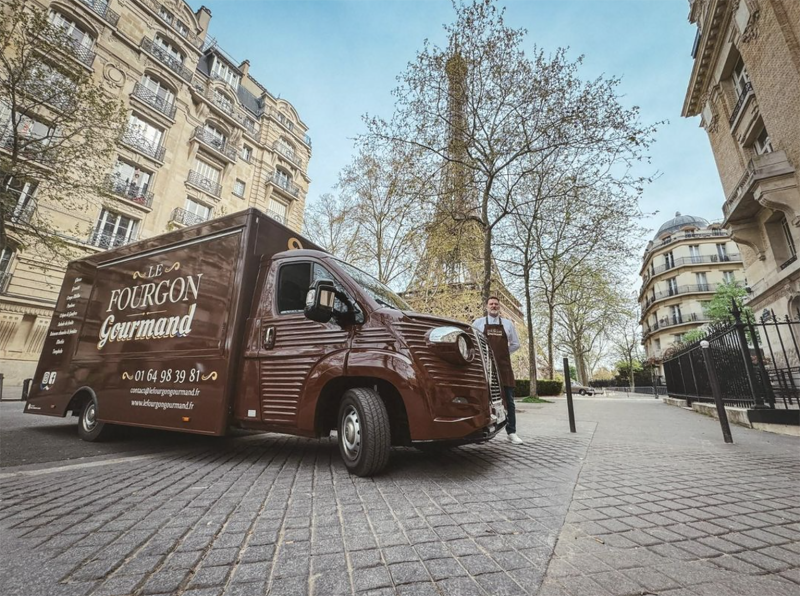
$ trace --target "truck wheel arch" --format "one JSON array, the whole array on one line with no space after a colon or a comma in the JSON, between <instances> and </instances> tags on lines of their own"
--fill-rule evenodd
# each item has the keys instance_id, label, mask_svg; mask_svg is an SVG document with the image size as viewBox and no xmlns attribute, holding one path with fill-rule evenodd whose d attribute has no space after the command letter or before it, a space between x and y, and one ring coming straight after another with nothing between
<instances>
[{"instance_id":1,"label":"truck wheel arch","mask_svg":"<svg viewBox=\"0 0 800 596\"><path fill-rule=\"evenodd\" d=\"M392 445L399 446L405 446L410 445L410 433L407 412L400 392L393 384L385 380L371 377L341 377L330 380L324 387L318 397L314 425L317 436L327 436L331 430L337 429L339 405L344 394L348 389L357 388L365 388L376 389L386 408L389 415Z\"/></svg>"},{"instance_id":2,"label":"truck wheel arch","mask_svg":"<svg viewBox=\"0 0 800 596\"><path fill-rule=\"evenodd\" d=\"M80 414L87 401L98 398L96 394L88 385L80 388L75 392L70 400L68 405L64 412L71 411L73 417L78 417Z\"/></svg>"}]
</instances>

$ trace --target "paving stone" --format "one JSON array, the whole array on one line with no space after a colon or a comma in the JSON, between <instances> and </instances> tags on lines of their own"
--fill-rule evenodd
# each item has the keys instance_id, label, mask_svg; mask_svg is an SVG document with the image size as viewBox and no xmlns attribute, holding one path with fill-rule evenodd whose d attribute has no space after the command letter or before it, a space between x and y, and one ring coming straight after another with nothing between
<instances>
[{"instance_id":1,"label":"paving stone","mask_svg":"<svg viewBox=\"0 0 800 596\"><path fill-rule=\"evenodd\" d=\"M389 565L389 571L395 585L423 582L429 582L431 578L429 573L425 566L420 562L403 562Z\"/></svg>"},{"instance_id":2,"label":"paving stone","mask_svg":"<svg viewBox=\"0 0 800 596\"><path fill-rule=\"evenodd\" d=\"M384 566L361 569L356 573L353 574L353 584L356 592L362 592L379 588L388 587L392 587L392 580L388 569Z\"/></svg>"},{"instance_id":3,"label":"paving stone","mask_svg":"<svg viewBox=\"0 0 800 596\"><path fill-rule=\"evenodd\" d=\"M313 579L313 586L311 592L314 596L339 596L350 595L352 591L349 574L343 570L332 570L316 575ZM270 594L280 594L274 590Z\"/></svg>"},{"instance_id":4,"label":"paving stone","mask_svg":"<svg viewBox=\"0 0 800 596\"><path fill-rule=\"evenodd\" d=\"M434 581L467 575L467 571L460 565L456 559L452 558L444 558L440 559L431 559L425 561L425 565Z\"/></svg>"}]
</instances>

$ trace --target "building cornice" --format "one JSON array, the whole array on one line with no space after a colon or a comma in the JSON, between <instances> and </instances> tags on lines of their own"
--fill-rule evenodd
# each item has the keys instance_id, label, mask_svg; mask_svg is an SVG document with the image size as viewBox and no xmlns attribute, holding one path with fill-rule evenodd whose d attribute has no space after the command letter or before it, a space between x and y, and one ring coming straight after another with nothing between
<instances>
[{"instance_id":1,"label":"building cornice","mask_svg":"<svg viewBox=\"0 0 800 596\"><path fill-rule=\"evenodd\" d=\"M703 99L709 86L710 80L721 46L720 39L730 20L729 0L709 0L702 3L702 7L706 7L706 16L699 43L682 111L682 117L689 117L698 115L702 109ZM690 22L694 23L699 19L700 3L695 2L690 13Z\"/></svg>"}]
</instances>

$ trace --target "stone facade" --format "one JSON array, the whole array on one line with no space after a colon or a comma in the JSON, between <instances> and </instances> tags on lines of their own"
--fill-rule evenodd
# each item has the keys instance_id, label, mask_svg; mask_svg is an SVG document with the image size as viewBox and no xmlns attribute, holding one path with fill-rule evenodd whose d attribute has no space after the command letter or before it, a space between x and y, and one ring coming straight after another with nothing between
<instances>
[{"instance_id":1,"label":"stone facade","mask_svg":"<svg viewBox=\"0 0 800 596\"><path fill-rule=\"evenodd\" d=\"M298 231L302 229L311 145L306 126L290 103L273 95L248 73L250 63L233 61L208 34L211 14L204 6L195 12L182 0L109 0L38 0L39 5L58 14L84 33L91 50L83 62L108 92L122 99L129 110L129 126L120 141L118 155L108 164L110 197L98 197L89 211L64 213L44 196L34 196L35 209L56 211L59 224L79 251L85 255L254 206ZM0 268L0 368L7 386L20 384L22 379L32 376L63 278L64 264L45 263L10 246L4 248ZM8 122L0 122L1 133Z\"/></svg>"},{"instance_id":2,"label":"stone facade","mask_svg":"<svg viewBox=\"0 0 800 596\"><path fill-rule=\"evenodd\" d=\"M726 282L743 282L744 275L741 256L727 231L718 224L710 224L702 218L677 214L674 218L664 223L646 248L640 273L642 281L639 297L643 333L642 340L647 358L658 365L659 374L663 380L663 369L661 362L666 351L681 340L684 334L703 325L708 320L704 313L703 304L710 301L719 285Z\"/></svg>"},{"instance_id":3,"label":"stone facade","mask_svg":"<svg viewBox=\"0 0 800 596\"><path fill-rule=\"evenodd\" d=\"M796 256L800 245L800 192L796 167L800 162L800 3L795 0L692 0L688 19L699 29L693 51L694 65L683 109L684 117L700 116L702 125L708 134L725 194L722 204L724 223L742 252L749 295L749 304L758 315L766 309L781 317L800 318L800 262Z\"/></svg>"}]
</instances>

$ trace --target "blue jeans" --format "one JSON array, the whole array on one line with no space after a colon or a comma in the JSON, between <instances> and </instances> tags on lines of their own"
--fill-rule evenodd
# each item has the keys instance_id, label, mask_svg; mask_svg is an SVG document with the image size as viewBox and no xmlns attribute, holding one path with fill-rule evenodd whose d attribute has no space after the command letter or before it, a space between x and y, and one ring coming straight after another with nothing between
<instances>
[{"instance_id":1,"label":"blue jeans","mask_svg":"<svg viewBox=\"0 0 800 596\"><path fill-rule=\"evenodd\" d=\"M508 434L516 433L516 421L514 397L515 388L506 386L504 388L506 400L507 420L506 430Z\"/></svg>"}]
</instances>

